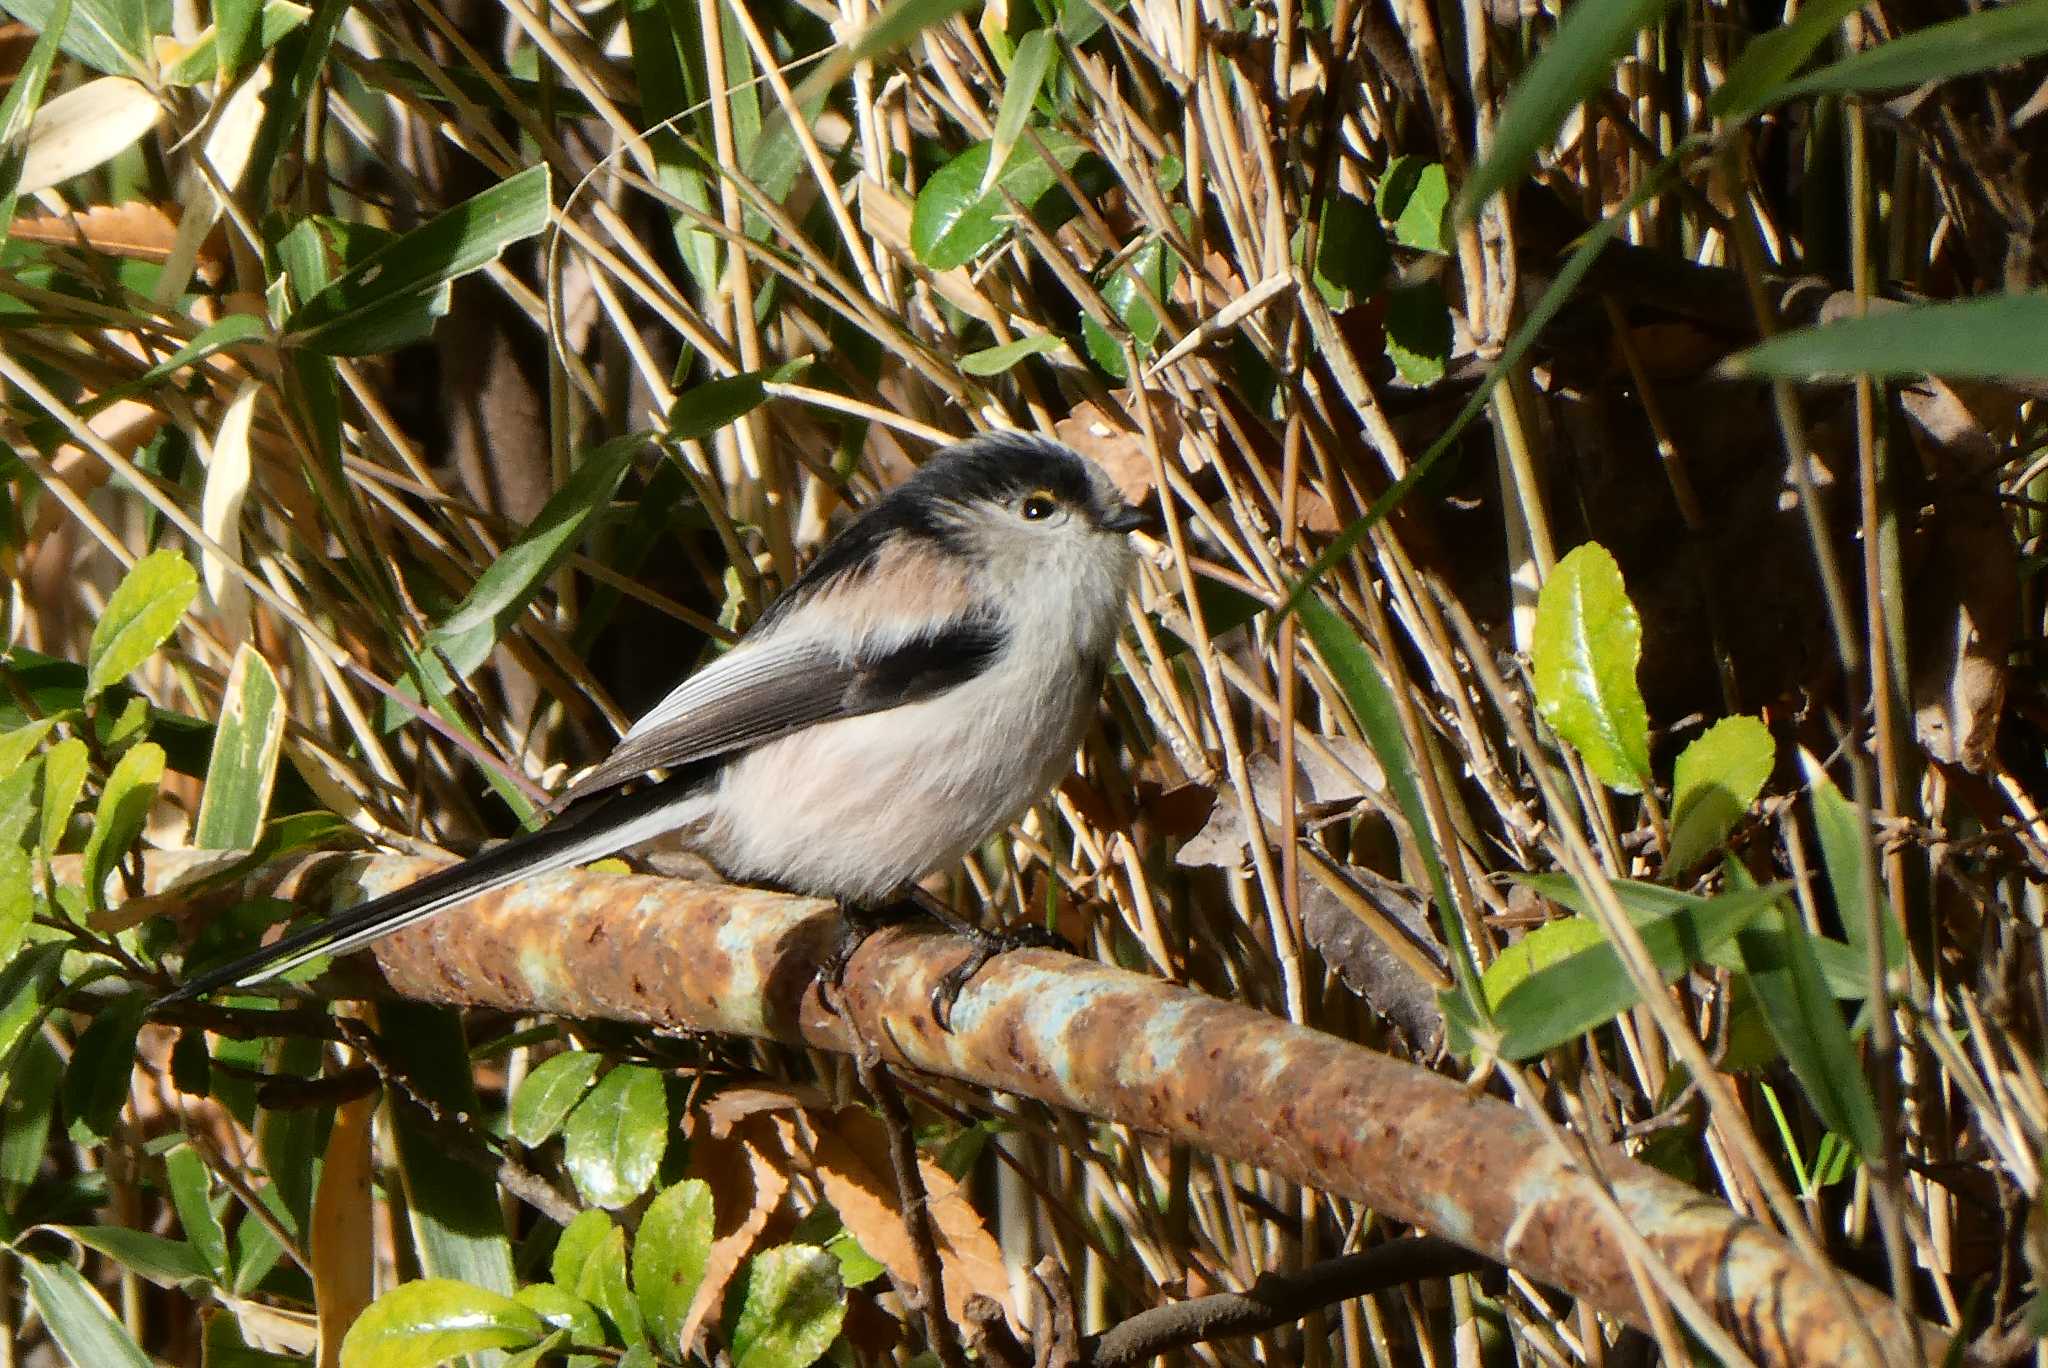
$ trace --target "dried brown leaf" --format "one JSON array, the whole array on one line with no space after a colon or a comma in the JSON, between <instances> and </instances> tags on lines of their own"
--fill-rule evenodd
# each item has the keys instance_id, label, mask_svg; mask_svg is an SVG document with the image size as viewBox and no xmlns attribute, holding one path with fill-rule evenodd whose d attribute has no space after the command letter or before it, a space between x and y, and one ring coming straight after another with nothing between
<instances>
[{"instance_id":1,"label":"dried brown leaf","mask_svg":"<svg viewBox=\"0 0 2048 1368\"><path fill-rule=\"evenodd\" d=\"M863 1248L905 1286L918 1285L916 1263L893 1176L886 1131L878 1120L864 1111L846 1107L824 1123L814 1153L817 1176L828 1199ZM956 1323L966 1327L964 1308L970 1296L984 1295L1009 1308L1009 1279L999 1246L958 1182L923 1154L918 1156L941 1267L947 1313Z\"/></svg>"},{"instance_id":2,"label":"dried brown leaf","mask_svg":"<svg viewBox=\"0 0 2048 1368\"><path fill-rule=\"evenodd\" d=\"M735 1120L726 1136L702 1135L694 1138L690 1147L690 1176L703 1180L711 1189L716 1217L713 1242L701 1284L684 1326L680 1342L685 1349L694 1344L704 1323L716 1317L733 1276L755 1250L771 1240L771 1227L778 1230L791 1223L786 1215L775 1221L789 1188L786 1153L774 1127L765 1116L755 1115Z\"/></svg>"}]
</instances>

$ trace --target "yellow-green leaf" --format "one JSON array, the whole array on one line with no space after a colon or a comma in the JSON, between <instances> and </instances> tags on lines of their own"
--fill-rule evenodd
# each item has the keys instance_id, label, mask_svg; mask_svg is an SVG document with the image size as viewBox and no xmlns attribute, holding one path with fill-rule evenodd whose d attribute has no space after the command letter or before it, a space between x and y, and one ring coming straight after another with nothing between
<instances>
[{"instance_id":1,"label":"yellow-green leaf","mask_svg":"<svg viewBox=\"0 0 2048 1368\"><path fill-rule=\"evenodd\" d=\"M356 1321L342 1342L340 1368L431 1368L458 1356L480 1350L519 1348L536 1342L547 1333L547 1325L535 1311L508 1296L450 1279L424 1279L400 1285L377 1299Z\"/></svg>"},{"instance_id":2,"label":"yellow-green leaf","mask_svg":"<svg viewBox=\"0 0 2048 1368\"><path fill-rule=\"evenodd\" d=\"M1560 560L1540 592L1531 646L1532 668L1537 703L1546 722L1582 756L1593 775L1613 789L1639 793L1649 774L1647 717L1636 679L1641 643L1640 621L1613 557L1597 543L1585 543Z\"/></svg>"},{"instance_id":3,"label":"yellow-green leaf","mask_svg":"<svg viewBox=\"0 0 2048 1368\"><path fill-rule=\"evenodd\" d=\"M164 549L138 560L111 596L93 632L88 650L86 698L91 698L141 665L172 633L197 592L198 576L189 563L175 551Z\"/></svg>"},{"instance_id":4,"label":"yellow-green leaf","mask_svg":"<svg viewBox=\"0 0 2048 1368\"><path fill-rule=\"evenodd\" d=\"M1687 746L1676 761L1669 855L1665 865L1667 874L1682 874L1718 846L1758 796L1775 762L1775 746L1767 727L1756 717L1740 715L1722 719Z\"/></svg>"}]
</instances>

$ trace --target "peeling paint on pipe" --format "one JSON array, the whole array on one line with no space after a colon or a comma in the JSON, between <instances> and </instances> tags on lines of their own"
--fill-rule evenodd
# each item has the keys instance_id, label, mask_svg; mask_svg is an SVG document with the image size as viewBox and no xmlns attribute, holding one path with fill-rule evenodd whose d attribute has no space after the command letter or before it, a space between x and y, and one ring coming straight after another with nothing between
<instances>
[{"instance_id":1,"label":"peeling paint on pipe","mask_svg":"<svg viewBox=\"0 0 2048 1368\"><path fill-rule=\"evenodd\" d=\"M1185 989L1051 951L1003 954L977 974L952 1011L953 1034L940 1030L927 1007L932 988L968 951L963 940L919 928L892 928L867 940L846 967L843 1018L823 1009L813 972L839 934L833 905L754 889L570 871L492 894L382 941L373 952L393 993L420 1000L763 1037L846 1053L870 1038L888 1061L1009 1091L1175 1139L1366 1204L1470 1247L1640 1326L1647 1322L1621 1246L1599 1210L1591 1177L1566 1161L1519 1110L1427 1071L1332 1037ZM1614 1199L1653 1248L1757 1363L1802 1368L1870 1364L1860 1337L1787 1241L1714 1199L1612 1151L1604 1165ZM325 856L272 867L237 890L324 903L350 882L372 896L406 884L436 867L419 859ZM1848 1278L1865 1323L1881 1338L1901 1320L1889 1299ZM154 854L148 867L152 892L173 883L194 857ZM1939 1362L1947 1337L1935 1327L1913 1321L1930 1361Z\"/></svg>"}]
</instances>

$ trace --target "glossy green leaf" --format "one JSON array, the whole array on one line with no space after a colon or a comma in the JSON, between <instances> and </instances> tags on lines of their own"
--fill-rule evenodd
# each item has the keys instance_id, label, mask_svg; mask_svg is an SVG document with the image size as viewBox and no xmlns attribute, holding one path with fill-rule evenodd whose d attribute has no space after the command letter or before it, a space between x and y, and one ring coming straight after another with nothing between
<instances>
[{"instance_id":1,"label":"glossy green leaf","mask_svg":"<svg viewBox=\"0 0 2048 1368\"><path fill-rule=\"evenodd\" d=\"M1781 334L1729 358L1722 366L1726 373L1792 379L1821 379L1859 375L1906 378L1930 375L1964 378L2029 380L2048 377L2048 351L2036 343L2048 333L2048 292L1996 294L1963 300L1892 308Z\"/></svg>"},{"instance_id":2,"label":"glossy green leaf","mask_svg":"<svg viewBox=\"0 0 2048 1368\"><path fill-rule=\"evenodd\" d=\"M547 1333L547 1325L535 1311L506 1295L450 1279L432 1278L401 1284L376 1299L351 1326L341 1345L340 1368L428 1368L478 1350L518 1348L537 1342Z\"/></svg>"},{"instance_id":3,"label":"glossy green leaf","mask_svg":"<svg viewBox=\"0 0 2048 1368\"><path fill-rule=\"evenodd\" d=\"M51 746L44 754L38 851L46 862L55 856L77 806L89 768L89 753L84 741L71 736Z\"/></svg>"},{"instance_id":4,"label":"glossy green leaf","mask_svg":"<svg viewBox=\"0 0 2048 1368\"><path fill-rule=\"evenodd\" d=\"M188 1243L125 1227L104 1225L84 1226L54 1225L41 1228L55 1231L84 1248L99 1252L147 1281L164 1288L201 1288L213 1281L213 1273L202 1256Z\"/></svg>"},{"instance_id":5,"label":"glossy green leaf","mask_svg":"<svg viewBox=\"0 0 2048 1368\"><path fill-rule=\"evenodd\" d=\"M1498 1054L1507 1059L1525 1059L1565 1043L1610 1020L1640 1000L1636 987L1614 946L1603 941L1534 970L1502 998L1494 1013L1494 1024L1501 1034ZM1668 983L1715 952L1763 914L1777 895L1776 888L1729 893L1636 926L1663 981Z\"/></svg>"},{"instance_id":6,"label":"glossy green leaf","mask_svg":"<svg viewBox=\"0 0 2048 1368\"><path fill-rule=\"evenodd\" d=\"M277 677L264 657L246 642L238 649L228 680L191 844L202 849L245 849L257 843L267 813L282 740L287 721Z\"/></svg>"},{"instance_id":7,"label":"glossy green leaf","mask_svg":"<svg viewBox=\"0 0 2048 1368\"><path fill-rule=\"evenodd\" d=\"M323 288L288 318L282 341L327 355L356 356L391 350L428 336L435 320L447 311L450 283L495 261L510 245L542 232L549 223L551 195L548 167L542 163L519 173L443 213L380 250Z\"/></svg>"},{"instance_id":8,"label":"glossy green leaf","mask_svg":"<svg viewBox=\"0 0 2048 1368\"><path fill-rule=\"evenodd\" d=\"M1778 89L1778 99L1808 94L1889 90L1986 72L2048 53L2048 7L2033 0L1989 6L1970 14L1914 31L1858 52Z\"/></svg>"},{"instance_id":9,"label":"glossy green leaf","mask_svg":"<svg viewBox=\"0 0 2048 1368\"><path fill-rule=\"evenodd\" d=\"M616 1226L606 1212L592 1208L579 1213L565 1229L552 1256L551 1271L555 1282L597 1308L609 1321L625 1345L632 1346L643 1343L645 1331L639 1304L628 1288L625 1232Z\"/></svg>"},{"instance_id":10,"label":"glossy green leaf","mask_svg":"<svg viewBox=\"0 0 2048 1368\"><path fill-rule=\"evenodd\" d=\"M1768 728L1756 717L1739 715L1721 719L1687 746L1676 760L1667 873L1683 874L1716 848L1756 799L1775 765L1775 746Z\"/></svg>"},{"instance_id":11,"label":"glossy green leaf","mask_svg":"<svg viewBox=\"0 0 2048 1368\"><path fill-rule=\"evenodd\" d=\"M1531 668L1539 710L1551 728L1580 754L1593 774L1610 787L1629 794L1640 791L1649 774L1647 716L1636 678L1641 642L1640 621L1612 556L1597 543L1585 543L1561 559L1540 591L1531 643Z\"/></svg>"},{"instance_id":12,"label":"glossy green leaf","mask_svg":"<svg viewBox=\"0 0 2048 1368\"><path fill-rule=\"evenodd\" d=\"M1395 242L1411 249L1443 254L1450 248L1445 224L1451 193L1443 164L1412 155L1395 158L1380 178L1376 192L1380 215L1391 225Z\"/></svg>"},{"instance_id":13,"label":"glossy green leaf","mask_svg":"<svg viewBox=\"0 0 2048 1368\"><path fill-rule=\"evenodd\" d=\"M579 1345L600 1347L608 1343L603 1322L589 1302L554 1283L536 1283L521 1286L514 1298L537 1313L546 1324L555 1329L566 1331L568 1340Z\"/></svg>"},{"instance_id":14,"label":"glossy green leaf","mask_svg":"<svg viewBox=\"0 0 2048 1368\"><path fill-rule=\"evenodd\" d=\"M1746 44L1723 82L1708 99L1708 112L1718 118L1740 120L1763 109L1779 98L1779 90L1819 47L1838 31L1844 19L1861 7L1861 0L1820 0L1801 6L1791 23L1759 33Z\"/></svg>"},{"instance_id":15,"label":"glossy green leaf","mask_svg":"<svg viewBox=\"0 0 2048 1368\"><path fill-rule=\"evenodd\" d=\"M86 698L90 699L137 668L170 636L196 595L199 577L188 562L175 551L164 548L137 561L111 596L94 628L88 649Z\"/></svg>"},{"instance_id":16,"label":"glossy green leaf","mask_svg":"<svg viewBox=\"0 0 2048 1368\"><path fill-rule=\"evenodd\" d=\"M513 1097L507 1120L507 1129L512 1138L529 1147L540 1145L554 1135L575 1104L586 1092L602 1060L595 1054L568 1050L551 1057L532 1069Z\"/></svg>"},{"instance_id":17,"label":"glossy green leaf","mask_svg":"<svg viewBox=\"0 0 2048 1368\"><path fill-rule=\"evenodd\" d=\"M204 1159L189 1144L180 1144L165 1154L166 1182L186 1240L209 1270L217 1277L225 1277L228 1271L228 1247L225 1231L212 1202L212 1178Z\"/></svg>"},{"instance_id":18,"label":"glossy green leaf","mask_svg":"<svg viewBox=\"0 0 2048 1368\"><path fill-rule=\"evenodd\" d=\"M666 416L665 439L674 442L697 440L715 433L758 407L768 398L766 385L789 382L809 367L812 361L806 356L780 365L703 382L678 395Z\"/></svg>"},{"instance_id":19,"label":"glossy green leaf","mask_svg":"<svg viewBox=\"0 0 2048 1368\"><path fill-rule=\"evenodd\" d=\"M714 1214L711 1190L705 1182L691 1179L666 1189L649 1204L636 1236L632 1254L632 1283L649 1334L663 1353L680 1354L683 1329L706 1270L714 1233Z\"/></svg>"},{"instance_id":20,"label":"glossy green leaf","mask_svg":"<svg viewBox=\"0 0 2048 1368\"><path fill-rule=\"evenodd\" d=\"M153 742L138 742L121 756L106 780L95 811L94 824L83 854L83 875L88 895L95 909L103 905L107 877L142 832L164 773L165 759L162 747Z\"/></svg>"},{"instance_id":21,"label":"glossy green leaf","mask_svg":"<svg viewBox=\"0 0 2048 1368\"><path fill-rule=\"evenodd\" d=\"M1033 334L1004 344L970 353L960 358L959 367L966 374L983 377L1001 374L1029 356L1047 354L1059 350L1062 340L1055 334Z\"/></svg>"},{"instance_id":22,"label":"glossy green leaf","mask_svg":"<svg viewBox=\"0 0 2048 1368\"><path fill-rule=\"evenodd\" d=\"M1027 122L1042 86L1060 56L1056 35L1051 29L1039 28L1026 33L1018 40L1007 71L1003 96L992 132L991 149L977 193L985 194L993 187L995 166L1006 164Z\"/></svg>"},{"instance_id":23,"label":"glossy green leaf","mask_svg":"<svg viewBox=\"0 0 2048 1368\"><path fill-rule=\"evenodd\" d=\"M806 1368L823 1356L839 1332L845 1316L845 1292L839 1278L837 1261L824 1250L805 1245L783 1245L762 1252L751 1261L743 1307L732 1332L734 1368Z\"/></svg>"},{"instance_id":24,"label":"glossy green leaf","mask_svg":"<svg viewBox=\"0 0 2048 1368\"><path fill-rule=\"evenodd\" d=\"M621 1207L648 1190L669 1140L669 1115L663 1075L642 1065L619 1065L603 1077L569 1115L564 1128L564 1163L579 1193L592 1204L608 1208Z\"/></svg>"},{"instance_id":25,"label":"glossy green leaf","mask_svg":"<svg viewBox=\"0 0 2048 1368\"><path fill-rule=\"evenodd\" d=\"M1162 323L1147 297L1164 300L1170 289L1175 260L1157 237L1138 249L1103 285L1099 295L1123 327L1133 349L1141 358L1150 355ZM1128 380L1122 340L1091 314L1083 317L1083 341L1090 355L1104 371L1119 380Z\"/></svg>"},{"instance_id":26,"label":"glossy green leaf","mask_svg":"<svg viewBox=\"0 0 2048 1368\"><path fill-rule=\"evenodd\" d=\"M917 260L934 271L964 266L1009 231L999 220L1006 214L1005 192L1029 211L1058 184L1057 178L1029 139L1012 151L995 185L985 193L980 190L992 153L989 143L976 144L936 172L920 191L912 211L911 244ZM1040 128L1035 135L1049 156L1064 170L1072 170L1086 149L1071 137L1051 128Z\"/></svg>"},{"instance_id":27,"label":"glossy green leaf","mask_svg":"<svg viewBox=\"0 0 2048 1368\"><path fill-rule=\"evenodd\" d=\"M1613 79L1614 64L1633 44L1637 33L1661 17L1671 0L1580 0L1567 8L1556 32L1510 91L1485 158L1459 192L1458 213L1468 219L1492 196L1526 173L1540 149L1552 143L1570 112Z\"/></svg>"},{"instance_id":28,"label":"glossy green leaf","mask_svg":"<svg viewBox=\"0 0 2048 1368\"><path fill-rule=\"evenodd\" d=\"M47 1262L30 1254L19 1254L20 1265L30 1302L69 1363L97 1368L151 1368L151 1362L123 1328L99 1293L69 1263Z\"/></svg>"}]
</instances>

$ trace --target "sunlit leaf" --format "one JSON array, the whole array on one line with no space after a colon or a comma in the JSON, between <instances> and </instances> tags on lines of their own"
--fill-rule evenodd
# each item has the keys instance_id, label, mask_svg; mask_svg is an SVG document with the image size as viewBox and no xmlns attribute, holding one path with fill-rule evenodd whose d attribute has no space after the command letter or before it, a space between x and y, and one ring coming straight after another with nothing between
<instances>
[{"instance_id":1,"label":"sunlit leaf","mask_svg":"<svg viewBox=\"0 0 2048 1368\"><path fill-rule=\"evenodd\" d=\"M735 1368L806 1368L818 1360L837 1337L845 1316L846 1302L836 1260L820 1248L798 1245L784 1245L764 1251L751 1261L743 1307L732 1332Z\"/></svg>"},{"instance_id":2,"label":"sunlit leaf","mask_svg":"<svg viewBox=\"0 0 2048 1368\"><path fill-rule=\"evenodd\" d=\"M1546 722L1580 754L1593 774L1610 788L1638 793L1649 776L1647 715L1635 678L1641 650L1641 623L1612 556L1596 543L1586 543L1560 559L1540 591L1531 641L1531 667L1537 703Z\"/></svg>"},{"instance_id":3,"label":"sunlit leaf","mask_svg":"<svg viewBox=\"0 0 2048 1368\"><path fill-rule=\"evenodd\" d=\"M377 1299L356 1321L342 1342L340 1368L431 1368L463 1354L490 1349L518 1348L538 1341L548 1332L545 1322L534 1311L509 1296L453 1280L435 1278L401 1284Z\"/></svg>"},{"instance_id":4,"label":"sunlit leaf","mask_svg":"<svg viewBox=\"0 0 2048 1368\"><path fill-rule=\"evenodd\" d=\"M1028 210L1057 186L1057 178L1029 140L1013 150L995 184L984 194L980 189L992 154L989 143L976 144L941 168L921 189L913 209L910 244L919 262L934 270L946 270L964 265L1004 235L1005 192ZM1040 128L1035 137L1061 169L1071 170L1086 150L1078 141L1051 128Z\"/></svg>"},{"instance_id":5,"label":"sunlit leaf","mask_svg":"<svg viewBox=\"0 0 2048 1368\"><path fill-rule=\"evenodd\" d=\"M714 1235L714 1214L711 1190L705 1182L692 1179L666 1189L651 1202L643 1216L632 1253L632 1282L645 1323L656 1345L669 1354L679 1353L689 1312L704 1276Z\"/></svg>"},{"instance_id":6,"label":"sunlit leaf","mask_svg":"<svg viewBox=\"0 0 2048 1368\"><path fill-rule=\"evenodd\" d=\"M1964 378L2028 380L2048 377L2048 352L2035 343L2048 333L2048 293L1994 294L1963 300L1890 308L1782 334L1728 358L1723 367L1729 374L1799 379L1822 379L1859 375L1906 378L1930 375Z\"/></svg>"},{"instance_id":7,"label":"sunlit leaf","mask_svg":"<svg viewBox=\"0 0 2048 1368\"><path fill-rule=\"evenodd\" d=\"M613 1068L570 1113L564 1127L564 1163L579 1192L589 1202L608 1209L623 1206L645 1191L652 1181L668 1141L669 1118L665 1086L660 1072L630 1063Z\"/></svg>"},{"instance_id":8,"label":"sunlit leaf","mask_svg":"<svg viewBox=\"0 0 2048 1368\"><path fill-rule=\"evenodd\" d=\"M106 877L142 833L165 770L165 757L162 747L153 742L139 742L122 755L107 778L96 809L93 828L83 855L85 888L95 910L104 906Z\"/></svg>"},{"instance_id":9,"label":"sunlit leaf","mask_svg":"<svg viewBox=\"0 0 2048 1368\"><path fill-rule=\"evenodd\" d=\"M600 1056L580 1051L568 1051L552 1056L531 1070L514 1095L507 1118L507 1129L512 1138L529 1147L540 1145L553 1136L571 1110L588 1089L600 1065Z\"/></svg>"},{"instance_id":10,"label":"sunlit leaf","mask_svg":"<svg viewBox=\"0 0 2048 1368\"><path fill-rule=\"evenodd\" d=\"M89 699L137 668L171 635L197 593L198 577L189 563L176 552L165 548L138 560L111 595L94 628L88 650L86 695Z\"/></svg>"},{"instance_id":11,"label":"sunlit leaf","mask_svg":"<svg viewBox=\"0 0 2048 1368\"><path fill-rule=\"evenodd\" d=\"M1721 719L1687 746L1675 763L1667 873L1682 874L1718 846L1761 791L1775 763L1775 745L1768 730L1758 718L1740 715Z\"/></svg>"},{"instance_id":12,"label":"sunlit leaf","mask_svg":"<svg viewBox=\"0 0 2048 1368\"><path fill-rule=\"evenodd\" d=\"M192 844L202 849L244 849L257 843L266 817L286 720L278 681L268 662L247 642L238 649L227 683L199 810L193 829Z\"/></svg>"}]
</instances>

